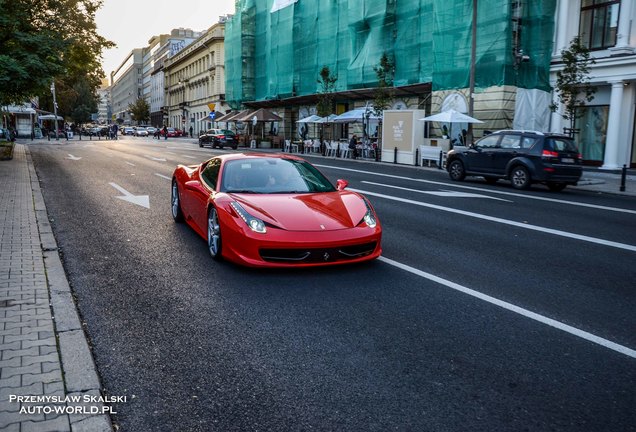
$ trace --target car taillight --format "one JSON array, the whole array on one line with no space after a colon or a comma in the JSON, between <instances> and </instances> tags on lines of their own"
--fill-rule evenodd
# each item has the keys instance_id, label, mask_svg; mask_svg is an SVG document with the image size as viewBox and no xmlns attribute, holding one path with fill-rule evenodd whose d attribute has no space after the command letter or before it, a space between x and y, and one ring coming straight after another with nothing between
<instances>
[{"instance_id":1,"label":"car taillight","mask_svg":"<svg viewBox=\"0 0 636 432\"><path fill-rule=\"evenodd\" d=\"M583 159L583 157L581 153L580 152L577 156L578 159L581 160Z\"/></svg>"},{"instance_id":2,"label":"car taillight","mask_svg":"<svg viewBox=\"0 0 636 432\"><path fill-rule=\"evenodd\" d=\"M224 139L226 137L223 135L219 135L220 140L221 139Z\"/></svg>"},{"instance_id":3,"label":"car taillight","mask_svg":"<svg viewBox=\"0 0 636 432\"><path fill-rule=\"evenodd\" d=\"M543 150L542 155L542 157L547 158L558 158L559 156L558 152L551 151L547 150Z\"/></svg>"}]
</instances>

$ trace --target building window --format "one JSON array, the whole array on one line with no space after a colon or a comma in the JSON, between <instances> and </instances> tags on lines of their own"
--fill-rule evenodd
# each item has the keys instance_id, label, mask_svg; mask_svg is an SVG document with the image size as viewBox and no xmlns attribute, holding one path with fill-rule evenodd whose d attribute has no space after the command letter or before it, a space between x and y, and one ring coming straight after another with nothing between
<instances>
[{"instance_id":1,"label":"building window","mask_svg":"<svg viewBox=\"0 0 636 432\"><path fill-rule=\"evenodd\" d=\"M604 158L609 112L609 105L602 105L600 106L586 106L578 107L576 111L575 130L579 130L575 135L575 141L579 150L583 156L583 160L589 164L599 165L603 162Z\"/></svg>"},{"instance_id":2,"label":"building window","mask_svg":"<svg viewBox=\"0 0 636 432\"><path fill-rule=\"evenodd\" d=\"M618 21L620 5L620 0L582 0L581 7L581 14L579 34L581 38L582 43L591 50L608 48L616 45Z\"/></svg>"}]
</instances>

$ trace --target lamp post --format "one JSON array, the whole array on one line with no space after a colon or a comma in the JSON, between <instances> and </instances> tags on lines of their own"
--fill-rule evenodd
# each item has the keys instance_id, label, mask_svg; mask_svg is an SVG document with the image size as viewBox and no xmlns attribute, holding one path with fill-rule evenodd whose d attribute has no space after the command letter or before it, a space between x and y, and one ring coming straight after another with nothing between
<instances>
[{"instance_id":1,"label":"lamp post","mask_svg":"<svg viewBox=\"0 0 636 432\"><path fill-rule=\"evenodd\" d=\"M55 128L56 140L60 141L59 140L58 126L57 105L56 99L55 84L52 80L51 89L53 99L54 111L55 121L54 119L55 124Z\"/></svg>"},{"instance_id":2,"label":"lamp post","mask_svg":"<svg viewBox=\"0 0 636 432\"><path fill-rule=\"evenodd\" d=\"M476 47L477 27L477 12L478 0L472 0L472 13L471 46L469 93L469 101L468 114L470 117L474 117L474 102L475 80ZM466 139L467 143L473 144L473 128L472 123L469 123Z\"/></svg>"}]
</instances>

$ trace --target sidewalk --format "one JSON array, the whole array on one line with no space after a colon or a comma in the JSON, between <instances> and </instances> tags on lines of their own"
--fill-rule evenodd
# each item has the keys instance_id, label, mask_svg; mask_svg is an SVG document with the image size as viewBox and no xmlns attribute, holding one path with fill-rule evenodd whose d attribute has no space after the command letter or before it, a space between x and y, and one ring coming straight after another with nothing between
<instances>
[{"instance_id":1,"label":"sidewalk","mask_svg":"<svg viewBox=\"0 0 636 432\"><path fill-rule=\"evenodd\" d=\"M39 184L27 147L18 143L15 147L13 160L0 161L0 263L0 431L112 431L107 406L95 401L101 394L101 387L88 344L80 322L49 223Z\"/></svg>"}]
</instances>

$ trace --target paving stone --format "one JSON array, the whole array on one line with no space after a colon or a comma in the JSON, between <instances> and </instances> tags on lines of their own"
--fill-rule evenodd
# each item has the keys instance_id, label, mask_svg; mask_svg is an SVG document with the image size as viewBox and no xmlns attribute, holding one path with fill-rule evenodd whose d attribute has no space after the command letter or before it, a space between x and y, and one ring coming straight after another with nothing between
<instances>
[{"instance_id":1,"label":"paving stone","mask_svg":"<svg viewBox=\"0 0 636 432\"><path fill-rule=\"evenodd\" d=\"M21 428L21 432L63 432L70 431L70 425L68 417L64 415L51 420L47 420L38 422L24 422Z\"/></svg>"}]
</instances>

